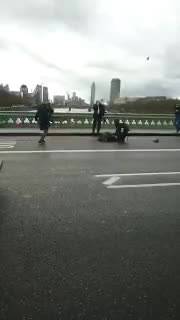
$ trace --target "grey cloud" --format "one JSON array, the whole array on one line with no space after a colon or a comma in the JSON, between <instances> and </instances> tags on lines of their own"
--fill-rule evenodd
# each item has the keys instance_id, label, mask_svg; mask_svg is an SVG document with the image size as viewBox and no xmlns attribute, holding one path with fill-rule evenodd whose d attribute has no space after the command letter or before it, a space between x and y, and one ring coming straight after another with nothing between
<instances>
[{"instance_id":1,"label":"grey cloud","mask_svg":"<svg viewBox=\"0 0 180 320\"><path fill-rule=\"evenodd\" d=\"M0 48L3 43L3 47L6 48L10 49L15 47L16 48L21 52L29 57L37 63L45 67L46 68L56 72L52 78L50 79L59 82L63 82L66 86L70 85L73 89L75 83L78 89L79 86L82 89L87 92L89 90L90 84L89 79L87 75L81 76L78 74L73 72L73 71L65 69L50 61L40 55L29 49L29 48L22 44L14 41L9 41L5 39L1 38L0 39ZM47 80L51 78L49 77L51 76L47 76ZM45 76L44 81L46 80Z\"/></svg>"},{"instance_id":2,"label":"grey cloud","mask_svg":"<svg viewBox=\"0 0 180 320\"><path fill-rule=\"evenodd\" d=\"M30 50L28 48L21 44L17 44L16 42L16 46L24 53L33 59L33 60L42 65L45 67L52 69L58 72L59 72L63 73L68 71L51 62L45 59L41 56Z\"/></svg>"},{"instance_id":3,"label":"grey cloud","mask_svg":"<svg viewBox=\"0 0 180 320\"><path fill-rule=\"evenodd\" d=\"M97 85L97 97L95 98L99 99L103 99L102 98L108 101L110 96L110 84L108 80L107 82L103 81L104 82L98 82Z\"/></svg>"},{"instance_id":4,"label":"grey cloud","mask_svg":"<svg viewBox=\"0 0 180 320\"><path fill-rule=\"evenodd\" d=\"M51 62L47 60L41 56L31 50L24 45L20 43L14 41L10 41L2 38L0 38L0 50L1 48L6 49L10 49L14 47L18 48L21 52L25 54L31 58L36 62L44 66L45 67L55 70L55 71L63 73L68 71Z\"/></svg>"},{"instance_id":5,"label":"grey cloud","mask_svg":"<svg viewBox=\"0 0 180 320\"><path fill-rule=\"evenodd\" d=\"M160 80L154 80L146 81L146 83L141 83L143 82L132 84L131 82L130 84L127 93L127 95L134 96L178 96L178 88L175 83L169 82L162 79L158 79Z\"/></svg>"},{"instance_id":6,"label":"grey cloud","mask_svg":"<svg viewBox=\"0 0 180 320\"><path fill-rule=\"evenodd\" d=\"M88 29L91 19L93 19L95 7L96 7L96 0L54 0L39 1L31 0L16 0L14 1L10 0L6 0L3 4L1 9L0 16L3 19L14 19L18 22L29 23L33 25L35 23L40 26L42 25L48 27L51 25L64 24L75 31L79 31L83 32Z\"/></svg>"},{"instance_id":7,"label":"grey cloud","mask_svg":"<svg viewBox=\"0 0 180 320\"><path fill-rule=\"evenodd\" d=\"M19 49L30 57L36 62L44 66L45 67L50 69L56 71L56 74L58 74L62 77L67 78L68 83L70 79L74 82L75 80L78 85L82 84L81 85L81 86L85 85L86 87L89 83L89 81L87 77L86 76L82 77L79 75L70 70L68 70L59 66L56 64L49 61L37 54L26 48L25 46L18 44ZM65 82L65 79L64 80Z\"/></svg>"},{"instance_id":8,"label":"grey cloud","mask_svg":"<svg viewBox=\"0 0 180 320\"><path fill-rule=\"evenodd\" d=\"M50 62L41 52L35 53L36 49L33 45L33 40L23 37L22 42L32 41L31 46L32 50L25 46L21 44L12 44L0 39L0 50L11 50L11 46L15 46L23 53L30 57L37 63L49 69L44 71L50 74L50 68L54 73L54 77L61 79L62 77L67 84L67 88L70 85L79 87L88 94L91 81L96 81L98 98L104 97L109 99L110 83L111 78L118 75L122 80L126 79L127 86L126 94L133 95L176 95L178 91L178 85L176 81L167 83L166 78L177 80L180 78L180 58L179 54L180 48L180 44L173 44L168 47L166 51L164 46L157 45L159 32L153 41L147 39L147 30L143 28L143 33L140 29L130 32L123 27L124 37L118 36L118 23L116 28L112 34L111 27L108 34L108 27L104 29L104 24L108 23L103 17L99 17L102 28L99 27L96 11L99 1L97 0L6 0L1 2L0 18L2 26L11 25L20 26L26 30L27 25L34 32L34 27L38 30L36 36L41 42L41 30L45 34L51 27L56 31L61 30L61 26L64 25L73 31L82 33L87 36L89 29L93 34L93 30L97 29L93 39L88 36L89 43L92 39L92 46L96 54L96 59L89 55L86 60L90 62L84 66L84 76L81 76L68 70L53 62L53 58ZM143 81L144 70L140 75L139 58L153 55L156 54L157 64L157 72L162 79L148 82ZM124 63L120 61L118 53L122 50L126 54ZM154 77L155 72L149 68L148 80ZM57 39L57 43L61 43L61 39ZM82 38L82 46L85 45Z\"/></svg>"},{"instance_id":9,"label":"grey cloud","mask_svg":"<svg viewBox=\"0 0 180 320\"><path fill-rule=\"evenodd\" d=\"M180 48L180 43L174 43L170 45L169 45L165 52L164 57L163 66L164 64L164 76L171 79L180 79L180 54L179 56Z\"/></svg>"},{"instance_id":10,"label":"grey cloud","mask_svg":"<svg viewBox=\"0 0 180 320\"><path fill-rule=\"evenodd\" d=\"M154 95L155 96L163 95L162 96L166 95L168 91L168 87L167 87L164 85L159 81L150 81L143 85L142 82L140 86L136 86L135 88L131 88L131 92L135 94L131 94L133 95L142 96L140 95L144 96L145 95L150 96Z\"/></svg>"},{"instance_id":11,"label":"grey cloud","mask_svg":"<svg viewBox=\"0 0 180 320\"><path fill-rule=\"evenodd\" d=\"M99 69L100 71L111 72L117 72L121 74L123 73L127 73L138 72L139 70L139 68L131 65L132 66L124 65L122 67L122 62L106 60L103 61L88 63L87 67L90 68Z\"/></svg>"},{"instance_id":12,"label":"grey cloud","mask_svg":"<svg viewBox=\"0 0 180 320\"><path fill-rule=\"evenodd\" d=\"M1 39L0 37L0 50L8 50L9 48L9 44L5 39Z\"/></svg>"}]
</instances>

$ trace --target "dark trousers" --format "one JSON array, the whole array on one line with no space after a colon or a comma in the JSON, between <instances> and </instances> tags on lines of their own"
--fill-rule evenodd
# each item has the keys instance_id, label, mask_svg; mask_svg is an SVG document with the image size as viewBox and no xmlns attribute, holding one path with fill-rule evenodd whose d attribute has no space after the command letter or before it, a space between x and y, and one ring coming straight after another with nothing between
<instances>
[{"instance_id":1,"label":"dark trousers","mask_svg":"<svg viewBox=\"0 0 180 320\"><path fill-rule=\"evenodd\" d=\"M118 142L123 143L124 143L127 136L127 133L125 132L121 132L119 129L116 133L117 139Z\"/></svg>"},{"instance_id":2,"label":"dark trousers","mask_svg":"<svg viewBox=\"0 0 180 320\"><path fill-rule=\"evenodd\" d=\"M48 128L46 129L44 129L41 135L41 139L39 140L44 141L45 138L48 134Z\"/></svg>"},{"instance_id":3,"label":"dark trousers","mask_svg":"<svg viewBox=\"0 0 180 320\"><path fill-rule=\"evenodd\" d=\"M45 137L48 135L49 123L45 122L43 123L39 123L40 127L40 129L42 132L41 131L41 136L40 140L41 142L44 141Z\"/></svg>"},{"instance_id":4,"label":"dark trousers","mask_svg":"<svg viewBox=\"0 0 180 320\"><path fill-rule=\"evenodd\" d=\"M97 126L97 133L99 134L100 133L101 125L102 117L100 116L94 116L93 124L93 128L91 129L93 129L93 133L95 133L95 130Z\"/></svg>"},{"instance_id":5,"label":"dark trousers","mask_svg":"<svg viewBox=\"0 0 180 320\"><path fill-rule=\"evenodd\" d=\"M125 138L126 140L127 135L122 133L120 137L119 136L117 140L119 141L117 142L125 143Z\"/></svg>"}]
</instances>

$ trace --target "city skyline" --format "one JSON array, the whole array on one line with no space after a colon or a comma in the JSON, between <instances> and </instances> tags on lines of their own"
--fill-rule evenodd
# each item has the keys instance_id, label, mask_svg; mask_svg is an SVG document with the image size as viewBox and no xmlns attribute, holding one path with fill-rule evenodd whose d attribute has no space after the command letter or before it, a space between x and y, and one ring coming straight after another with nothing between
<instances>
[{"instance_id":1,"label":"city skyline","mask_svg":"<svg viewBox=\"0 0 180 320\"><path fill-rule=\"evenodd\" d=\"M30 87L26 84L20 85L20 89L16 87L14 89L9 83L7 84L1 83L0 86L2 85L5 90L7 86L8 88L8 90L12 92L21 93L22 89L22 86L24 89L22 90L26 90L28 94L32 94L36 91L42 91L41 93L42 99L40 100L43 100L44 90L47 91L47 95L49 98L49 100L53 100L54 96L64 96L69 95L70 97L69 90L66 90L66 92L63 92L63 91L59 89L55 94L51 94L50 90L49 92L49 87L46 85L38 84L29 86L31 87L30 91L29 88ZM93 86L93 94L94 96L93 101L95 101L96 91L96 85L94 81L91 86L91 91ZM73 89L71 92L72 96L78 92L80 91L78 89L76 93ZM98 100L103 99L107 101L109 101L103 98L105 97L103 97L99 95L99 96ZM86 99L83 97L84 100L86 100L86 102L90 102L91 98ZM107 82L106 87L107 85L107 90L109 90L109 85ZM44 100L48 100L46 97ZM32 89L33 87L36 89ZM91 92L92 94L92 91ZM46 96L46 93L45 94Z\"/></svg>"},{"instance_id":2,"label":"city skyline","mask_svg":"<svg viewBox=\"0 0 180 320\"><path fill-rule=\"evenodd\" d=\"M22 87L26 87L23 89L28 91L27 92L29 97L35 94L35 91L38 91L38 88L42 88L39 90L41 91L40 96L41 96L38 100L40 104L41 100L43 103L43 90L44 88L46 92L47 90L47 98L44 99L44 102L47 102L48 100L52 102L56 96L59 97L65 97L65 99L68 100L68 97L66 99L66 95L70 97L71 95L73 96L74 91L71 92L71 94L66 91L67 92L62 92L62 90L60 90L56 93L53 96L50 91L49 93L49 88L48 86L38 85L35 86L35 89L32 89L33 85L31 85L31 89L29 91L29 87L25 84L21 85L18 91L18 87L17 90L11 90L13 89L9 83L0 83L0 89L2 88L7 91L9 91L13 94L17 95L21 95ZM180 99L180 96L160 95L136 95L138 94L133 95L129 95L121 94L121 96L122 100L130 98L131 101L135 98L156 97L160 97L164 96L164 97L176 99ZM119 93L123 91L121 89L123 82L123 81L119 79L112 79L110 83L110 78L108 83L106 83L107 92L107 96L109 96L110 97L111 93L111 84L112 80L119 80L120 82L120 89ZM99 95L96 100L103 100L107 103L110 103L111 98L107 99L106 99L102 96ZM94 81L91 85L90 90L90 95L92 90L92 85L95 84L95 94L98 90L98 85L97 87ZM85 102L90 104L91 98L91 96L88 100L83 97L79 99L86 101ZM118 100L119 96L116 96L117 100Z\"/></svg>"}]
</instances>

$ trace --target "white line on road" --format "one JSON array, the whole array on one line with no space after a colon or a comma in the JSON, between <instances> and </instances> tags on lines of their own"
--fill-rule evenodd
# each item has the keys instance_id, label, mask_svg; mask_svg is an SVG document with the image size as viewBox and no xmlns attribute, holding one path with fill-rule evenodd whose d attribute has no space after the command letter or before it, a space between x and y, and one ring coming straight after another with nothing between
<instances>
[{"instance_id":1,"label":"white line on road","mask_svg":"<svg viewBox=\"0 0 180 320\"><path fill-rule=\"evenodd\" d=\"M120 177L116 176L113 176L109 178L109 179L104 182L103 183L103 184L108 186L113 184L114 183L115 183L120 180Z\"/></svg>"},{"instance_id":2,"label":"white line on road","mask_svg":"<svg viewBox=\"0 0 180 320\"><path fill-rule=\"evenodd\" d=\"M0 149L13 149L15 147L16 143L16 141L2 140L0 140Z\"/></svg>"},{"instance_id":3,"label":"white line on road","mask_svg":"<svg viewBox=\"0 0 180 320\"><path fill-rule=\"evenodd\" d=\"M180 182L166 183L160 183L136 184L127 185L125 184L117 185L113 185L122 177L126 177L145 176L165 176L170 175L168 176L175 175L180 175L180 172L145 172L143 173L131 173L113 174L109 174L95 175L96 178L101 178L106 179L102 184L106 186L109 189L119 189L136 188L140 188L157 187L176 186L180 186Z\"/></svg>"},{"instance_id":4,"label":"white line on road","mask_svg":"<svg viewBox=\"0 0 180 320\"><path fill-rule=\"evenodd\" d=\"M0 144L16 144L16 141L4 140L0 140Z\"/></svg>"},{"instance_id":5,"label":"white line on road","mask_svg":"<svg viewBox=\"0 0 180 320\"><path fill-rule=\"evenodd\" d=\"M0 145L0 149L13 149L14 147L14 145L2 145L4 146Z\"/></svg>"},{"instance_id":6,"label":"white line on road","mask_svg":"<svg viewBox=\"0 0 180 320\"><path fill-rule=\"evenodd\" d=\"M145 176L162 175L179 175L180 173L180 172L147 172L143 173L131 173L115 174L107 174L95 175L96 178L117 177L122 177L141 176Z\"/></svg>"},{"instance_id":7,"label":"white line on road","mask_svg":"<svg viewBox=\"0 0 180 320\"><path fill-rule=\"evenodd\" d=\"M106 188L111 189L120 189L135 188L142 188L157 187L165 187L176 186L180 186L180 183L157 183L155 184L144 184L128 185L117 185L109 186Z\"/></svg>"},{"instance_id":8,"label":"white line on road","mask_svg":"<svg viewBox=\"0 0 180 320\"><path fill-rule=\"evenodd\" d=\"M0 154L32 154L51 153L121 153L140 152L180 152L180 149L128 149L124 150L120 149L93 149L85 150L87 149L81 150L83 149L78 150L63 149L59 150L32 150L6 151L0 151Z\"/></svg>"}]
</instances>

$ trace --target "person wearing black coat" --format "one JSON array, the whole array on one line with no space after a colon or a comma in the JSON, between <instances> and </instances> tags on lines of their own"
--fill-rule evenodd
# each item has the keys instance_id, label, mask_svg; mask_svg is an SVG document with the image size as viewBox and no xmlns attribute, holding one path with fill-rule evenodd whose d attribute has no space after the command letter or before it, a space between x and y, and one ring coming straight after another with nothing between
<instances>
[{"instance_id":1,"label":"person wearing black coat","mask_svg":"<svg viewBox=\"0 0 180 320\"><path fill-rule=\"evenodd\" d=\"M115 122L114 120L116 130L115 134L117 138L117 142L119 142L124 143L125 141L125 139L128 135L129 130L129 126L126 124L124 120L123 121L122 123L119 123L119 119L115 119Z\"/></svg>"},{"instance_id":2,"label":"person wearing black coat","mask_svg":"<svg viewBox=\"0 0 180 320\"><path fill-rule=\"evenodd\" d=\"M40 138L39 143L41 144L45 143L45 137L47 136L48 132L48 131L50 124L51 117L53 113L53 110L50 104L51 103L46 103L48 104L44 104L40 105L37 111L35 118L36 121L38 121L39 125L41 131L43 131Z\"/></svg>"},{"instance_id":3,"label":"person wearing black coat","mask_svg":"<svg viewBox=\"0 0 180 320\"><path fill-rule=\"evenodd\" d=\"M105 108L103 104L97 101L95 105L94 103L93 110L94 110L93 117L93 125L92 130L94 135L95 134L96 126L97 128L97 134L101 133L100 132L101 127L101 123L105 113Z\"/></svg>"}]
</instances>

